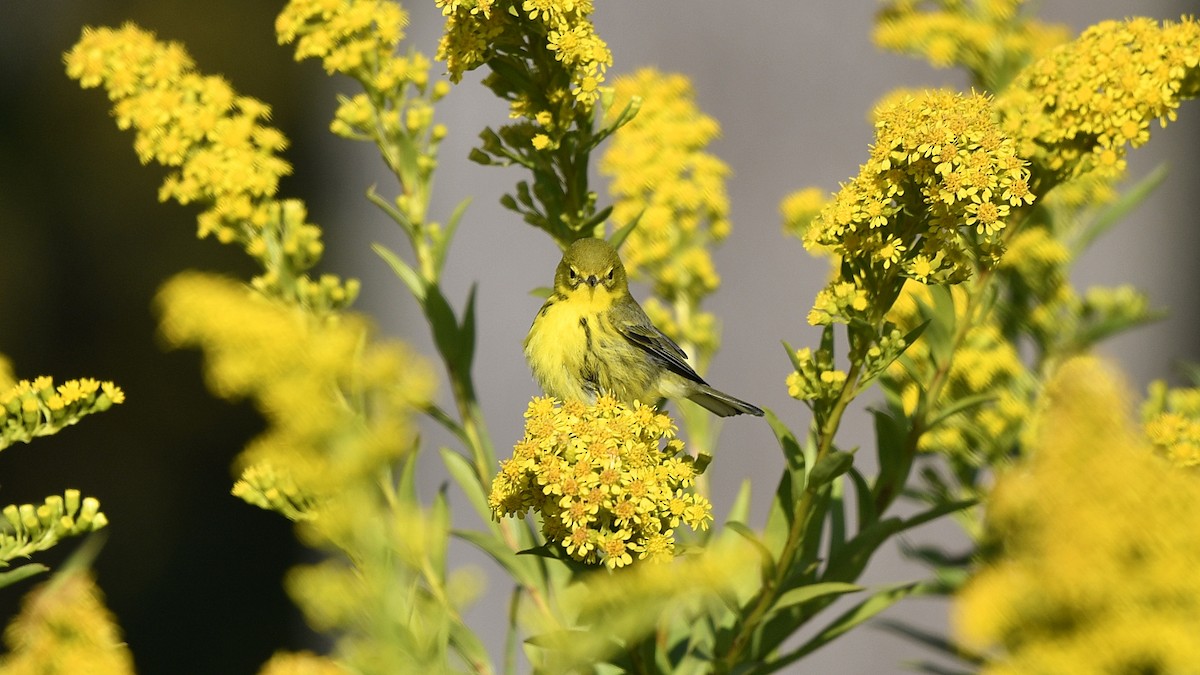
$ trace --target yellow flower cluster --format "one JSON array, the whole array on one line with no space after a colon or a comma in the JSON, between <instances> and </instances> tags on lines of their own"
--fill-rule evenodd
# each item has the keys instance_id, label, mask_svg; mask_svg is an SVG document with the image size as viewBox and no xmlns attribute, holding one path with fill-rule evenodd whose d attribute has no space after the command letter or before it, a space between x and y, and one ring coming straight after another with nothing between
<instances>
[{"instance_id":1,"label":"yellow flower cluster","mask_svg":"<svg viewBox=\"0 0 1200 675\"><path fill-rule=\"evenodd\" d=\"M85 28L78 43L65 56L67 73L85 88L102 86L107 90L119 128L135 130L135 150L144 164L154 161L172 169L160 190L160 200L174 199L180 203L202 202L208 206L198 219L198 236L214 236L223 243L238 243L267 270L254 283L265 293L289 297L314 308L342 307L352 301L357 291L356 281L344 284L331 275L314 282L303 275L324 253L319 228L305 222L304 205L293 201L281 202L274 199L280 178L291 171L290 165L277 155L288 143L279 130L261 123L270 117L270 107L254 98L238 95L222 77L201 75L181 44L159 42L154 35L129 23L119 28Z\"/></svg>"},{"instance_id":2,"label":"yellow flower cluster","mask_svg":"<svg viewBox=\"0 0 1200 675\"><path fill-rule=\"evenodd\" d=\"M131 675L135 672L132 654L123 640L115 620L104 604L102 594L91 575L81 571L74 571L44 584L25 597L21 611L4 630L4 640L10 651L0 662L0 671L8 675L29 675L55 673L87 673L97 675Z\"/></svg>"},{"instance_id":3,"label":"yellow flower cluster","mask_svg":"<svg viewBox=\"0 0 1200 675\"><path fill-rule=\"evenodd\" d=\"M880 11L872 38L880 48L924 57L935 67L964 66L974 74L976 83L991 86L1001 83L1019 67L1053 47L1068 39L1066 26L1047 24L1020 14L1026 0L987 0L976 2L962 2L958 0L888 0Z\"/></svg>"},{"instance_id":4,"label":"yellow flower cluster","mask_svg":"<svg viewBox=\"0 0 1200 675\"><path fill-rule=\"evenodd\" d=\"M926 403L939 410L947 409L959 401L986 394L994 395L994 399L968 408L941 421L922 435L918 444L919 451L942 453L961 466L982 467L999 460L1009 452L1031 413L1031 403L1036 384L1035 378L1022 361L1013 343L1005 338L994 316L970 326L948 364L937 362L928 340L918 340L905 351L905 363L892 363L886 374L898 393L906 414L913 414L924 391L924 384L931 381L939 369L949 368L938 401ZM911 330L932 317L926 309L935 305L928 287L909 282L887 317L903 330ZM956 322L966 321L967 293L951 287Z\"/></svg>"},{"instance_id":5,"label":"yellow flower cluster","mask_svg":"<svg viewBox=\"0 0 1200 675\"><path fill-rule=\"evenodd\" d=\"M372 484L379 468L410 450L417 432L410 413L426 405L432 392L432 373L426 363L399 343L370 341L371 328L362 317L348 313L322 321L305 312L250 292L245 286L217 277L188 273L173 278L161 289L157 302L162 312L161 331L173 346L201 346L207 355L207 375L211 389L223 398L251 397L269 425L267 431L249 445L237 461L244 473L236 489L240 497L261 506L285 501L300 515L311 505L349 486Z\"/></svg>"},{"instance_id":6,"label":"yellow flower cluster","mask_svg":"<svg viewBox=\"0 0 1200 675\"><path fill-rule=\"evenodd\" d=\"M1169 388L1164 381L1156 381L1150 385L1148 397L1141 410L1144 431L1157 452L1164 456L1176 467L1191 467L1200 466L1200 388Z\"/></svg>"},{"instance_id":7,"label":"yellow flower cluster","mask_svg":"<svg viewBox=\"0 0 1200 675\"><path fill-rule=\"evenodd\" d=\"M991 559L959 595L955 609L957 631L965 646L994 656L981 672L991 675L1030 673L1188 673L1200 663L1200 642L1196 638L1200 599L1200 485L1195 473L1175 470L1152 456L1125 411L1123 392L1113 376L1087 359L1066 363L1047 385L1045 401L1034 423L1032 451L1021 463L1000 474L988 504L987 525L993 543Z\"/></svg>"},{"instance_id":8,"label":"yellow flower cluster","mask_svg":"<svg viewBox=\"0 0 1200 675\"><path fill-rule=\"evenodd\" d=\"M1152 19L1136 18L1123 21L1105 21L1089 28L1077 39L1057 48L1025 68L996 101L1005 134L1017 141L1020 155L1050 174L1044 178L1057 182L1092 172L1109 177L1124 173L1126 148L1139 146L1148 140L1150 123L1156 119L1163 125L1174 119L1180 100L1196 97L1200 91L1200 24L1193 19L1160 25Z\"/></svg>"},{"instance_id":9,"label":"yellow flower cluster","mask_svg":"<svg viewBox=\"0 0 1200 675\"><path fill-rule=\"evenodd\" d=\"M63 496L54 495L46 498L43 504L36 506L32 504L8 505L2 511L4 520L0 524L0 566L7 566L9 561L19 558L26 558L36 552L49 549L65 537L76 536L104 528L108 523L107 517L99 509L99 502L94 497L83 498L78 490L68 489Z\"/></svg>"},{"instance_id":10,"label":"yellow flower cluster","mask_svg":"<svg viewBox=\"0 0 1200 675\"><path fill-rule=\"evenodd\" d=\"M607 45L596 33L590 18L593 8L592 0L435 0L447 18L445 33L438 47L437 59L445 61L452 81L459 81L463 73L484 64L494 55L498 41L514 41L512 46L523 46L527 35L535 48L545 48L567 73L571 95L588 109L597 101L608 67L612 66L612 55ZM529 109L518 100L513 112L531 118L539 111ZM553 92L544 92L550 99L561 98Z\"/></svg>"},{"instance_id":11,"label":"yellow flower cluster","mask_svg":"<svg viewBox=\"0 0 1200 675\"><path fill-rule=\"evenodd\" d=\"M111 382L102 382L88 378L67 381L56 387L51 377L43 376L31 381L23 379L0 393L0 450L16 442L29 442L32 438L56 433L64 427L75 424L84 416L109 409L112 405L124 402L124 392Z\"/></svg>"},{"instance_id":12,"label":"yellow flower cluster","mask_svg":"<svg viewBox=\"0 0 1200 675\"><path fill-rule=\"evenodd\" d=\"M411 78L400 62L393 63L390 58L404 35L404 27L408 21L407 13L395 2L388 0L291 0L277 17L275 27L280 44L296 43L295 57L297 61L307 58L321 58L327 74L341 73L360 78L368 74L392 82L403 82ZM377 74L373 72L380 65L387 65L386 70ZM417 72L422 79L427 73L427 66Z\"/></svg>"},{"instance_id":13,"label":"yellow flower cluster","mask_svg":"<svg viewBox=\"0 0 1200 675\"><path fill-rule=\"evenodd\" d=\"M830 355L822 349L815 353L808 347L796 351L792 358L796 368L786 378L787 391L790 396L799 400L806 401L835 400L840 395L848 377L846 372L834 368Z\"/></svg>"},{"instance_id":14,"label":"yellow flower cluster","mask_svg":"<svg viewBox=\"0 0 1200 675\"><path fill-rule=\"evenodd\" d=\"M695 346L702 351L716 351L715 318L694 308L699 301L716 290L720 283L709 250L729 235L729 201L725 183L730 167L704 149L719 136L719 124L698 109L690 81L684 75L662 73L650 68L614 80L614 103L607 109L610 124L633 99L641 100L635 118L618 128L600 162L600 172L611 177L609 191L614 199L612 219L618 226L637 223L622 247L622 258L632 278L652 283L655 294L675 310L673 314L659 302L649 303L648 312L662 314L667 323L658 325L675 340ZM684 304L690 311L677 311Z\"/></svg>"},{"instance_id":15,"label":"yellow flower cluster","mask_svg":"<svg viewBox=\"0 0 1200 675\"><path fill-rule=\"evenodd\" d=\"M805 232L829 202L828 194L820 188L807 186L785 197L780 204L780 211L782 218L783 232L803 241ZM816 254L821 251L811 251Z\"/></svg>"},{"instance_id":16,"label":"yellow flower cluster","mask_svg":"<svg viewBox=\"0 0 1200 675\"><path fill-rule=\"evenodd\" d=\"M386 142L401 136L425 138L428 134L435 145L447 133L443 126L433 124L433 103L448 92L449 84L439 80L430 88L429 71L432 63L423 53L413 51L406 55L396 55L408 19L405 11L396 3L389 0L344 0L332 3L319 0L291 0L277 18L276 31L280 44L296 43L296 60L320 57L328 73L340 72L356 79L369 91L342 100L330 129L335 133L354 140L369 140L384 146ZM417 152L421 171L432 171L436 160L433 152ZM407 158L384 156L394 169ZM418 95L410 95L410 86Z\"/></svg>"},{"instance_id":17,"label":"yellow flower cluster","mask_svg":"<svg viewBox=\"0 0 1200 675\"><path fill-rule=\"evenodd\" d=\"M992 107L984 96L928 91L918 97L904 99L876 112L876 142L857 176L843 185L803 234L807 249L831 251L854 276L832 284L851 284L856 288L879 294L885 280L906 277L929 283L958 283L969 276L976 265L991 266L1002 252L1001 236L1011 209L1032 203L1025 163L1016 155L1016 147L992 121ZM809 320L824 325L860 313L871 304L855 294L831 288L819 297Z\"/></svg>"},{"instance_id":18,"label":"yellow flower cluster","mask_svg":"<svg viewBox=\"0 0 1200 675\"><path fill-rule=\"evenodd\" d=\"M682 522L694 529L706 529L712 519L710 501L692 490L698 470L690 457L683 454L683 442L674 438L675 428L670 417L645 404L625 405L608 396L601 396L592 407L575 400L560 404L552 398L533 398L526 412L525 434L494 479L489 502L496 517L539 513L543 535L576 560L615 568L631 564L635 553L640 560L667 561L673 558L675 549L674 529Z\"/></svg>"}]
</instances>

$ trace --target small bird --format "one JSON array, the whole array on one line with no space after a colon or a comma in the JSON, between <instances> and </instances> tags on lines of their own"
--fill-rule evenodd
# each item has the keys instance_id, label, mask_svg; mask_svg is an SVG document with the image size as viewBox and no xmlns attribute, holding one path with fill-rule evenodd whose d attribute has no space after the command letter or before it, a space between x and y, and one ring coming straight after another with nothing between
<instances>
[{"instance_id":1,"label":"small bird","mask_svg":"<svg viewBox=\"0 0 1200 675\"><path fill-rule=\"evenodd\" d=\"M628 404L636 400L650 404L661 398L689 399L721 417L739 414L763 415L762 409L710 387L686 362L686 352L654 326L629 291L626 272L614 247L602 239L585 238L575 241L564 254L556 270L553 293L541 307L524 342L524 352L535 377L547 395L563 400L580 400L590 403L602 392Z\"/></svg>"}]
</instances>

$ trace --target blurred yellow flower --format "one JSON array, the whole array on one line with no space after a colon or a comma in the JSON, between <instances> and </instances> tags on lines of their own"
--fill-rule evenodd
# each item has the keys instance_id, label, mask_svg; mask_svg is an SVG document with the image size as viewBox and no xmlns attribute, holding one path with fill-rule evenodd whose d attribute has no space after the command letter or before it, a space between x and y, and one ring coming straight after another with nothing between
<instances>
[{"instance_id":1,"label":"blurred yellow flower","mask_svg":"<svg viewBox=\"0 0 1200 675\"><path fill-rule=\"evenodd\" d=\"M1017 141L1020 155L1046 171L1055 182L1091 173L1107 178L1124 173L1126 150L1148 141L1150 123L1156 120L1162 125L1175 119L1180 102L1200 94L1200 23L1186 17L1177 24L1144 18L1102 22L1086 29L1078 39L1058 47L1025 68L995 101L1005 135Z\"/></svg>"},{"instance_id":2,"label":"blurred yellow flower","mask_svg":"<svg viewBox=\"0 0 1200 675\"><path fill-rule=\"evenodd\" d=\"M988 562L957 599L954 618L958 633L968 646L994 656L982 672L993 674L1089 672L1102 673L1192 673L1200 660L1200 642L1195 639L1200 611L1200 507L1200 482L1194 473L1173 469L1153 455L1130 421L1118 379L1090 359L1078 359L1063 365L1047 386L1043 404L1033 424L1032 451L1022 462L1001 473L988 505L987 526L992 545Z\"/></svg>"}]
</instances>

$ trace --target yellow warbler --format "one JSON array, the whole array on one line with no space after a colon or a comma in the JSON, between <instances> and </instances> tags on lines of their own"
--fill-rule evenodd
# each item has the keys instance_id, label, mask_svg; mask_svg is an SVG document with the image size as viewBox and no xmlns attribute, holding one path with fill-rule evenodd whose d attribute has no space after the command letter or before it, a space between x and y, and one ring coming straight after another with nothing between
<instances>
[{"instance_id":1,"label":"yellow warbler","mask_svg":"<svg viewBox=\"0 0 1200 675\"><path fill-rule=\"evenodd\" d=\"M587 238L574 242L565 252L555 274L553 293L540 309L525 340L524 351L534 375L547 395L563 400L580 400L590 403L603 392L627 403L686 398L723 417L744 413L761 416L762 409L712 388L686 363L687 355L676 343L656 328L629 292L626 272L614 247L604 240Z\"/></svg>"}]
</instances>

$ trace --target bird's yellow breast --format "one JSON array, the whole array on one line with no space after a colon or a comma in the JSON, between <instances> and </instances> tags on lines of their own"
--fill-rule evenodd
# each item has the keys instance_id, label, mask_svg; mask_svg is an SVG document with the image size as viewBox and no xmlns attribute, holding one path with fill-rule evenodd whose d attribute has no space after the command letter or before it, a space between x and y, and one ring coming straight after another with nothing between
<instances>
[{"instance_id":1,"label":"bird's yellow breast","mask_svg":"<svg viewBox=\"0 0 1200 675\"><path fill-rule=\"evenodd\" d=\"M561 399L591 400L596 393L586 389L583 374L597 337L595 333L601 322L598 317L612 307L615 297L606 288L583 286L555 296L543 305L532 325L524 344L526 357L536 378L546 394Z\"/></svg>"}]
</instances>

